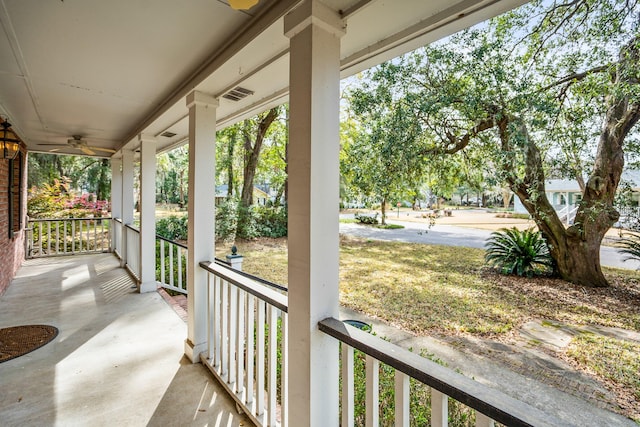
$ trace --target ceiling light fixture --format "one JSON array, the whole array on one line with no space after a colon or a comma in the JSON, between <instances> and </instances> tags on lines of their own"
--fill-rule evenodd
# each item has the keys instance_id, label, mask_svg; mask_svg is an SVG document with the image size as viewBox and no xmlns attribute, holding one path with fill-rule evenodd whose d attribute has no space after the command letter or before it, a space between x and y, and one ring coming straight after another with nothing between
<instances>
[{"instance_id":1,"label":"ceiling light fixture","mask_svg":"<svg viewBox=\"0 0 640 427\"><path fill-rule=\"evenodd\" d=\"M258 0L229 0L229 4L232 9L239 10L247 10L254 6L258 3Z\"/></svg>"},{"instance_id":2,"label":"ceiling light fixture","mask_svg":"<svg viewBox=\"0 0 640 427\"><path fill-rule=\"evenodd\" d=\"M17 155L19 151L20 145L20 140L15 133L11 128L11 124L6 120L1 123L2 129L2 135L0 139L0 148L2 151L2 158L7 159L14 159Z\"/></svg>"}]
</instances>

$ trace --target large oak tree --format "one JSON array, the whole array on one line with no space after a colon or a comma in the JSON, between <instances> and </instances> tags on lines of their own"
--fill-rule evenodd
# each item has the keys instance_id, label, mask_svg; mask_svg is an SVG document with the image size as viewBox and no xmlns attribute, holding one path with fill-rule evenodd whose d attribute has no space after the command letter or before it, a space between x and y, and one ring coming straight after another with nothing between
<instances>
[{"instance_id":1,"label":"large oak tree","mask_svg":"<svg viewBox=\"0 0 640 427\"><path fill-rule=\"evenodd\" d=\"M613 204L625 161L625 143L640 117L640 38L636 21L640 9L635 1L568 0L541 3L535 2L487 23L372 70L369 75L374 88L384 87L392 96L393 102L411 110L415 123L420 126L420 137L396 143L408 145L422 144L422 154L426 157L460 153L481 152L498 177L508 185L531 215L547 241L558 274L568 281L587 286L608 286L599 261L600 245L606 232L620 217ZM547 177L576 179L584 189L573 225L565 226L544 193ZM357 91L357 102L366 103L372 97Z\"/></svg>"}]
</instances>

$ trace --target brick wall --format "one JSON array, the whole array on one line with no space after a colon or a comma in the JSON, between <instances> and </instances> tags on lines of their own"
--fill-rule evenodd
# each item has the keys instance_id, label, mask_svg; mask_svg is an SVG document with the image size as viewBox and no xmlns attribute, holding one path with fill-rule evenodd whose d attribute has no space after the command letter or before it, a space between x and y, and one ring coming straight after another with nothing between
<instances>
[{"instance_id":1,"label":"brick wall","mask_svg":"<svg viewBox=\"0 0 640 427\"><path fill-rule=\"evenodd\" d=\"M24 219L26 212L26 151L23 146L21 150L23 154L22 159L23 160L21 189L23 205L17 214L22 215L22 222L19 231L9 236L9 169L9 160L0 159L0 296L4 293L10 284L17 270L24 260L24 230L25 226ZM16 168L18 160L15 160Z\"/></svg>"}]
</instances>

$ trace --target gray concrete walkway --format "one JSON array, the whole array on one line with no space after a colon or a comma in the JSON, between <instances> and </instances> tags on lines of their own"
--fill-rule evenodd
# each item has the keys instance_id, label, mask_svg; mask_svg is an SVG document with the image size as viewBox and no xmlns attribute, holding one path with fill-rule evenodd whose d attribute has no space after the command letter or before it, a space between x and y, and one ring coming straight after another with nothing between
<instances>
[{"instance_id":1,"label":"gray concrete walkway","mask_svg":"<svg viewBox=\"0 0 640 427\"><path fill-rule=\"evenodd\" d=\"M28 324L48 324L59 328L59 335L51 342L31 353L0 364L0 426L249 426L250 422L236 413L234 404L202 364L190 364L182 355L187 326L158 293L138 294L132 287L132 281L112 254L102 254L40 259L26 261L8 290L0 299L0 328Z\"/></svg>"},{"instance_id":2,"label":"gray concrete walkway","mask_svg":"<svg viewBox=\"0 0 640 427\"><path fill-rule=\"evenodd\" d=\"M417 336L344 307L340 308L340 316L341 320L354 319L371 324L375 333L395 344L419 354L425 352L434 360L440 360L449 368L458 370L464 375L554 416L562 421L562 426L587 427L638 427L633 421L610 410L614 399L610 392L585 375L575 372L562 362L536 350L477 340L455 345L427 336ZM537 380L536 376L554 377L555 384ZM593 399L588 399L591 393L596 394Z\"/></svg>"}]
</instances>

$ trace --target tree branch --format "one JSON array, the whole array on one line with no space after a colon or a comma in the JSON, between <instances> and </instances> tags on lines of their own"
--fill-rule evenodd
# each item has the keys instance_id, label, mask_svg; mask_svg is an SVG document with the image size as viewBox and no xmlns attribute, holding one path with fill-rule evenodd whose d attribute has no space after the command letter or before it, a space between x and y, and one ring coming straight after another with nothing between
<instances>
[{"instance_id":1,"label":"tree branch","mask_svg":"<svg viewBox=\"0 0 640 427\"><path fill-rule=\"evenodd\" d=\"M554 87L567 83L572 84L577 81L581 80L592 74L598 73L602 72L607 71L612 64L608 64L604 65L598 66L585 71L571 74L564 77L538 90L537 92L544 92Z\"/></svg>"}]
</instances>

